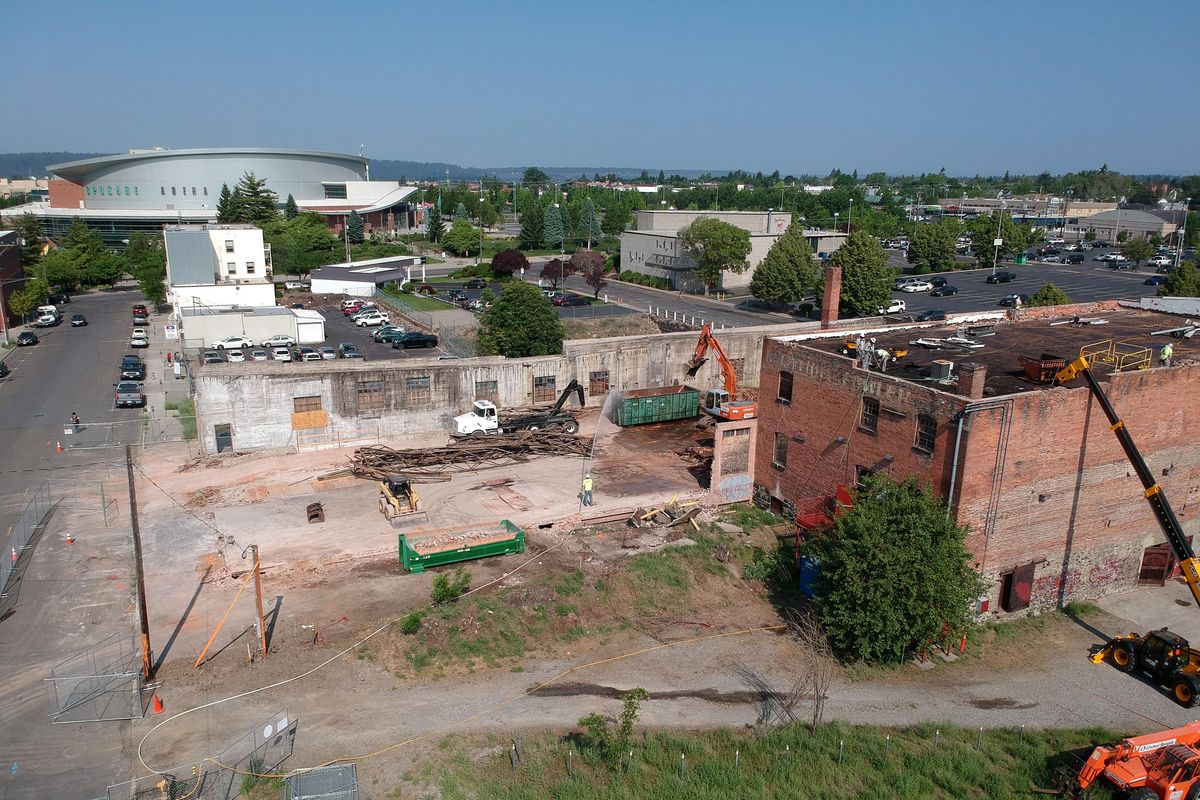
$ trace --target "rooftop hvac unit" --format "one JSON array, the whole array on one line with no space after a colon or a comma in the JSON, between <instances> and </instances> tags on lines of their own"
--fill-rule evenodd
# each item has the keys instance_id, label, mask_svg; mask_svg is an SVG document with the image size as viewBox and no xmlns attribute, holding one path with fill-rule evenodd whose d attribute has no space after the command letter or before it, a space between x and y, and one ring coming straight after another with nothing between
<instances>
[{"instance_id":1,"label":"rooftop hvac unit","mask_svg":"<svg viewBox=\"0 0 1200 800\"><path fill-rule=\"evenodd\" d=\"M941 359L932 360L931 367L931 378L938 381L949 380L954 366L952 361Z\"/></svg>"}]
</instances>

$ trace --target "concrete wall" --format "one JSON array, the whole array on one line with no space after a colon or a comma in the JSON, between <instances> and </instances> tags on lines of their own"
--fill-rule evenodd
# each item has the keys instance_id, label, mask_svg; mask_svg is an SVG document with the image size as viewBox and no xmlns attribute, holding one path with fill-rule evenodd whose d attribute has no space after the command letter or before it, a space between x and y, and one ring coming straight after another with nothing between
<instances>
[{"instance_id":1,"label":"concrete wall","mask_svg":"<svg viewBox=\"0 0 1200 800\"><path fill-rule=\"evenodd\" d=\"M607 372L610 389L625 390L687 383L700 388L720 385L719 367L711 360L693 379L686 376L686 363L694 352L696 333L567 341L562 355L520 359L476 358L447 362L431 358L373 362L339 361L312 363L261 362L223 365L201 365L196 371L196 401L200 441L206 452L216 453L213 425L230 423L235 450L322 447L357 441L375 441L449 430L451 417L468 411L473 400L486 395L504 408L534 403L534 379L552 376L559 391L574 377L587 387L594 373ZM721 332L720 339L745 386L757 385L763 336L812 330L818 322L744 329ZM295 397L320 396L324 419L294 418ZM588 397L589 406L603 401L598 397Z\"/></svg>"},{"instance_id":2,"label":"concrete wall","mask_svg":"<svg viewBox=\"0 0 1200 800\"><path fill-rule=\"evenodd\" d=\"M203 286L189 286L175 287L169 298L172 302L177 315L182 313L184 309L197 308L222 309L264 307L275 307L276 301L273 283L259 282L239 284L223 284Z\"/></svg>"},{"instance_id":3,"label":"concrete wall","mask_svg":"<svg viewBox=\"0 0 1200 800\"><path fill-rule=\"evenodd\" d=\"M695 262L680 248L678 237L672 233L654 230L625 231L621 238L621 269L664 278L672 281L673 288L685 291L703 291L703 285L694 275ZM724 289L733 289L749 286L754 271L780 236L751 234L751 253L746 257L750 268L739 274L728 270L723 274L722 285Z\"/></svg>"}]
</instances>

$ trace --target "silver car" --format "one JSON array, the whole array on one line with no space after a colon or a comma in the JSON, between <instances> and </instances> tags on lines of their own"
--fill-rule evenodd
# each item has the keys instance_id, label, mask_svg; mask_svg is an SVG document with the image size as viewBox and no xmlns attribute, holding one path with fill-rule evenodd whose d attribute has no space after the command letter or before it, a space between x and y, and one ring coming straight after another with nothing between
<instances>
[{"instance_id":1,"label":"silver car","mask_svg":"<svg viewBox=\"0 0 1200 800\"><path fill-rule=\"evenodd\" d=\"M292 354L290 348L281 346L272 348L271 353L275 360L286 362L292 361Z\"/></svg>"},{"instance_id":2,"label":"silver car","mask_svg":"<svg viewBox=\"0 0 1200 800\"><path fill-rule=\"evenodd\" d=\"M319 347L319 352L323 360L335 360L337 357L337 352L334 348L327 346Z\"/></svg>"}]
</instances>

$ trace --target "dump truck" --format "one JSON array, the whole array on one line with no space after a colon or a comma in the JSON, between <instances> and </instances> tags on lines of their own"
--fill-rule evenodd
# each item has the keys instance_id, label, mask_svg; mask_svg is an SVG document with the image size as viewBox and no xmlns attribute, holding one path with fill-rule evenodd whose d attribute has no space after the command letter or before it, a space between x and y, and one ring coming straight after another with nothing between
<instances>
[{"instance_id":1,"label":"dump truck","mask_svg":"<svg viewBox=\"0 0 1200 800\"><path fill-rule=\"evenodd\" d=\"M1176 702L1185 707L1193 707L1200 696L1200 651L1191 648L1186 639L1163 628L1143 634L1129 633L1115 637L1089 655L1092 663L1100 663L1110 656L1114 665L1123 672L1143 672L1158 685L1169 689ZM1150 506L1180 566L1182 576L1196 603L1200 606L1200 562L1165 494L1134 442L1123 420L1118 416L1107 395L1090 370L1093 347L1082 348L1080 357L1064 366L1055 376L1055 382L1062 384L1082 375L1092 396L1097 402L1144 488L1143 495Z\"/></svg>"},{"instance_id":2,"label":"dump truck","mask_svg":"<svg viewBox=\"0 0 1200 800\"><path fill-rule=\"evenodd\" d=\"M1095 782L1102 778L1127 794L1128 800L1191 800L1200 794L1200 721L1194 721L1182 727L1129 738L1115 743L1096 747L1076 776L1055 792L1040 791L1044 793L1056 793L1072 798L1081 798Z\"/></svg>"},{"instance_id":3,"label":"dump truck","mask_svg":"<svg viewBox=\"0 0 1200 800\"><path fill-rule=\"evenodd\" d=\"M380 497L378 502L380 513L395 527L426 521L428 517L427 512L421 509L418 495L410 481L402 476L390 475L379 482Z\"/></svg>"},{"instance_id":4,"label":"dump truck","mask_svg":"<svg viewBox=\"0 0 1200 800\"><path fill-rule=\"evenodd\" d=\"M553 430L573 434L579 430L578 421L570 414L561 410L572 394L576 395L581 408L586 404L583 388L577 380L572 380L562 391L554 405L548 409L508 415L502 415L494 403L487 400L474 400L472 412L453 417L453 436L480 436L491 434L509 433L521 430Z\"/></svg>"},{"instance_id":5,"label":"dump truck","mask_svg":"<svg viewBox=\"0 0 1200 800\"><path fill-rule=\"evenodd\" d=\"M622 427L696 418L700 413L700 390L683 384L670 386L635 390L624 393L619 403L613 405L611 413L612 422Z\"/></svg>"},{"instance_id":6,"label":"dump truck","mask_svg":"<svg viewBox=\"0 0 1200 800\"><path fill-rule=\"evenodd\" d=\"M525 551L525 532L505 518L495 527L478 527L468 526L418 534L398 534L399 561L409 573L419 573L430 567L501 555L521 553Z\"/></svg>"}]
</instances>

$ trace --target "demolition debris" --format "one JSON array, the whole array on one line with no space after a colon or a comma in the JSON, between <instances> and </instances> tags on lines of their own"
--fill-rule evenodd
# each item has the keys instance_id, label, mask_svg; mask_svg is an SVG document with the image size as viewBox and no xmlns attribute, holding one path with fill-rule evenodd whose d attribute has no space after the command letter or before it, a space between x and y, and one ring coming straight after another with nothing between
<instances>
[{"instance_id":1,"label":"demolition debris","mask_svg":"<svg viewBox=\"0 0 1200 800\"><path fill-rule=\"evenodd\" d=\"M587 457L591 446L590 440L575 435L541 430L536 431L524 430L519 432L464 438L442 447L405 450L397 450L384 446L358 447L351 459L351 473L359 477L381 480L386 476L399 474L412 475L414 470L423 470L426 477L433 477L440 472L469 471L485 467L523 463L539 457L566 456Z\"/></svg>"}]
</instances>

